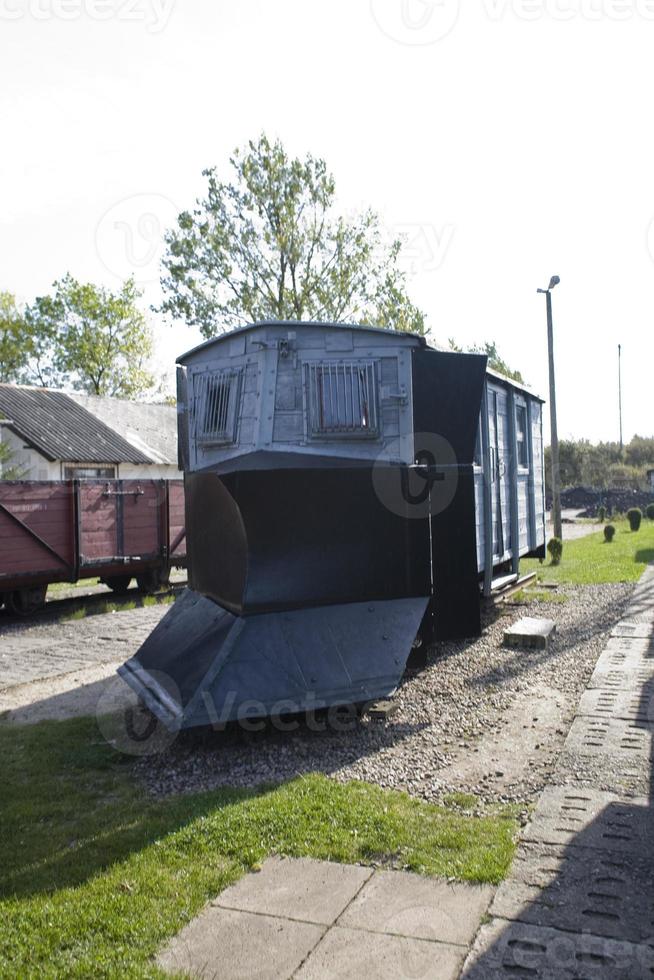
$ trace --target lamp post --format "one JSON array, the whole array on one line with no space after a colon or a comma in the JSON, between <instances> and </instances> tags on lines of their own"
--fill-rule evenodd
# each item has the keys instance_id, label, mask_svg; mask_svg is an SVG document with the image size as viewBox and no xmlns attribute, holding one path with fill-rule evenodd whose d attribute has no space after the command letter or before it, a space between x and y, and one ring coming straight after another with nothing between
<instances>
[{"instance_id":1,"label":"lamp post","mask_svg":"<svg viewBox=\"0 0 654 980\"><path fill-rule=\"evenodd\" d=\"M623 447L624 449L623 438L622 407L622 392L621 369L621 344L618 344L618 371L619 393L619 423L620 445L620 451L622 457Z\"/></svg>"},{"instance_id":2,"label":"lamp post","mask_svg":"<svg viewBox=\"0 0 654 980\"><path fill-rule=\"evenodd\" d=\"M538 293L543 293L546 297L548 343L550 403L552 492L553 501L552 506L552 518L555 537L562 539L561 497L559 451L557 424L553 343L553 325L551 291L560 281L559 276L553 276L547 289L537 289Z\"/></svg>"}]
</instances>

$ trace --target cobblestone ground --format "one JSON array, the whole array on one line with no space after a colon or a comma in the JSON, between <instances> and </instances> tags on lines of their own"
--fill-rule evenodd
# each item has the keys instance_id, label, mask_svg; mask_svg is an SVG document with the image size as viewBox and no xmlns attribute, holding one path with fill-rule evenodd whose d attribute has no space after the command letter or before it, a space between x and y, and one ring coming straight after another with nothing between
<instances>
[{"instance_id":1,"label":"cobblestone ground","mask_svg":"<svg viewBox=\"0 0 654 980\"><path fill-rule=\"evenodd\" d=\"M51 678L101 664L125 660L140 646L166 612L170 606L161 605L88 616L82 619L59 622L49 619L35 623L4 624L0 613L0 691L41 679Z\"/></svg>"}]
</instances>

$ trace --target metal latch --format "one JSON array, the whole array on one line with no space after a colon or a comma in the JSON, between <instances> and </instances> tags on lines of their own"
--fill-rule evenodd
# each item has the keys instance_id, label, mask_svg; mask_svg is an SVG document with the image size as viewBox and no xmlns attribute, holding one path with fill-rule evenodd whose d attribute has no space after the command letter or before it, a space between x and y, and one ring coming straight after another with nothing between
<instances>
[{"instance_id":1,"label":"metal latch","mask_svg":"<svg viewBox=\"0 0 654 980\"><path fill-rule=\"evenodd\" d=\"M407 404L408 398L406 388L404 385L400 385L399 390L395 392L390 393L386 396L390 399L395 401L399 404L403 406Z\"/></svg>"},{"instance_id":2,"label":"metal latch","mask_svg":"<svg viewBox=\"0 0 654 980\"><path fill-rule=\"evenodd\" d=\"M139 486L132 490L111 490L109 484L106 484L103 492L103 496L132 496L136 497L144 494L144 490Z\"/></svg>"}]
</instances>

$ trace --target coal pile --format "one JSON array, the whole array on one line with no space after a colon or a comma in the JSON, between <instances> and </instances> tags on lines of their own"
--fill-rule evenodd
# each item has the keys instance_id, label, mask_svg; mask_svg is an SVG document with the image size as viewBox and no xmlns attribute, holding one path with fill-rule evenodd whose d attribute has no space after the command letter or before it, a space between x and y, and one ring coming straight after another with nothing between
<instances>
[{"instance_id":1,"label":"coal pile","mask_svg":"<svg viewBox=\"0 0 654 980\"><path fill-rule=\"evenodd\" d=\"M607 516L618 513L626 513L631 507L637 507L644 511L649 504L654 502L654 493L624 488L618 489L601 489L581 486L568 488L562 491L561 498L562 508L583 511L581 517L597 518L600 506L605 506ZM548 494L547 507L551 509L551 496Z\"/></svg>"}]
</instances>

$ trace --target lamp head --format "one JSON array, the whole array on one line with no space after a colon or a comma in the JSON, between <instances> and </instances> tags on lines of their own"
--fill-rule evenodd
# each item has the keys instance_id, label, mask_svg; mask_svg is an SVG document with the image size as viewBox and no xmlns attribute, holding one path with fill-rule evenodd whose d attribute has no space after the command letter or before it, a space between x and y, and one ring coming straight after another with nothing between
<instances>
[{"instance_id":1,"label":"lamp head","mask_svg":"<svg viewBox=\"0 0 654 980\"><path fill-rule=\"evenodd\" d=\"M560 283L560 277L558 276L552 276L548 289L551 290L557 285Z\"/></svg>"}]
</instances>

